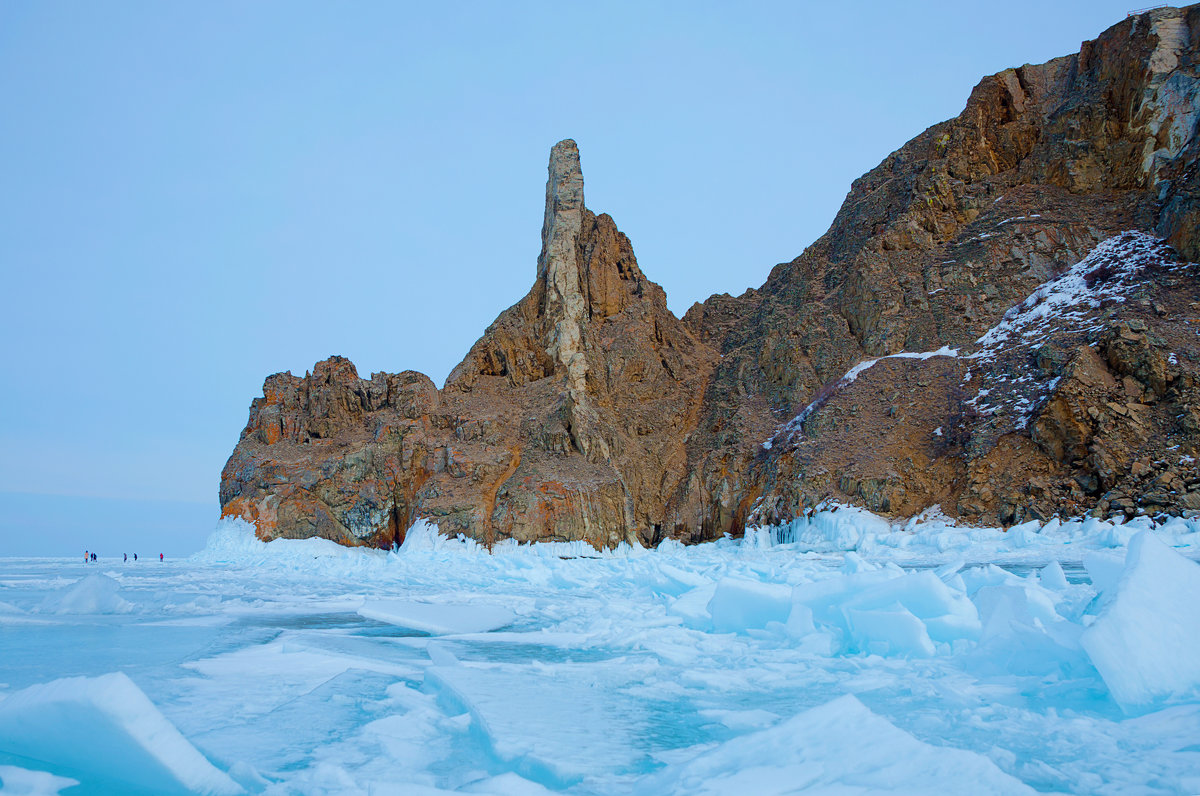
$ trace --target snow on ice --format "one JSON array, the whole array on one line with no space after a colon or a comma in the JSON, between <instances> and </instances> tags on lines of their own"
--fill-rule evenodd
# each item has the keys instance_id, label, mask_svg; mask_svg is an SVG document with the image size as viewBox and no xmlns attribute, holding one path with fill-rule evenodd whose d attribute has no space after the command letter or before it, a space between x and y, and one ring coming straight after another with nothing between
<instances>
[{"instance_id":1,"label":"snow on ice","mask_svg":"<svg viewBox=\"0 0 1200 796\"><path fill-rule=\"evenodd\" d=\"M80 784L78 780L53 775L46 772L32 771L14 766L0 765L0 792L12 796L52 796L69 787Z\"/></svg>"},{"instance_id":2,"label":"snow on ice","mask_svg":"<svg viewBox=\"0 0 1200 796\"><path fill-rule=\"evenodd\" d=\"M0 779L5 793L70 793L74 781L88 792L733 794L805 792L1088 793L1186 793L1200 791L1200 564L1200 520L1052 520L1008 529L959 527L934 509L900 526L857 508L829 505L785 525L748 529L744 538L686 547L677 542L600 552L581 544L497 545L492 552L421 522L396 552L348 549L320 540L259 541L242 521L223 522L203 552L184 562L85 565L75 560L0 559Z\"/></svg>"}]
</instances>

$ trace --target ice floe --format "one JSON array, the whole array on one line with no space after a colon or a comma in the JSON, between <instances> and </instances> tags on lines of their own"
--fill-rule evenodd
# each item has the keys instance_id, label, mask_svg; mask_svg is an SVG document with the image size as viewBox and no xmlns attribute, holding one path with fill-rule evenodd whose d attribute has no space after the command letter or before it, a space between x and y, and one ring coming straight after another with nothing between
<instances>
[{"instance_id":1,"label":"ice floe","mask_svg":"<svg viewBox=\"0 0 1200 796\"><path fill-rule=\"evenodd\" d=\"M399 600L368 600L356 612L363 617L434 635L442 635L486 632L504 627L515 620L514 612L500 606L477 604L436 604Z\"/></svg>"},{"instance_id":2,"label":"ice floe","mask_svg":"<svg viewBox=\"0 0 1200 796\"><path fill-rule=\"evenodd\" d=\"M1082 633L1082 644L1117 701L1126 709L1135 709L1165 698L1200 698L1200 578L1200 565L1179 555L1146 530L1131 539L1123 569L1111 600L1097 619Z\"/></svg>"},{"instance_id":3,"label":"ice floe","mask_svg":"<svg viewBox=\"0 0 1200 796\"><path fill-rule=\"evenodd\" d=\"M771 728L733 739L715 748L702 750L689 762L670 767L636 791L643 794L687 794L691 796L715 796L719 794L754 794L764 796L803 793L882 793L1031 794L1036 791L999 769L989 758L969 751L927 745L868 710L855 696L847 695L805 712Z\"/></svg>"},{"instance_id":4,"label":"ice floe","mask_svg":"<svg viewBox=\"0 0 1200 796\"><path fill-rule=\"evenodd\" d=\"M131 792L225 794L243 793L243 788L216 768L171 724L136 685L121 672L94 677L65 678L29 687L0 700L0 750L37 763L54 766L58 771L88 783L102 782L112 789L122 785Z\"/></svg>"}]
</instances>

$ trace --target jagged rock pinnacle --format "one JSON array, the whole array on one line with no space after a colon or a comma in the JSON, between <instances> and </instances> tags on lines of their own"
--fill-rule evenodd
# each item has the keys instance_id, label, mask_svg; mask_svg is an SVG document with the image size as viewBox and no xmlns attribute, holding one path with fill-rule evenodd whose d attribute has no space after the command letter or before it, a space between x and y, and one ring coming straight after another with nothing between
<instances>
[{"instance_id":1,"label":"jagged rock pinnacle","mask_svg":"<svg viewBox=\"0 0 1200 796\"><path fill-rule=\"evenodd\" d=\"M583 179L580 166L578 147L573 140L567 139L555 144L550 155L541 251L538 260L538 275L545 283L546 316L558 319L549 333L545 351L565 368L569 389L582 390L587 364L582 348L582 325L586 308L581 281L578 241L582 227L584 208Z\"/></svg>"},{"instance_id":2,"label":"jagged rock pinnacle","mask_svg":"<svg viewBox=\"0 0 1200 796\"><path fill-rule=\"evenodd\" d=\"M573 139L564 139L553 146L549 159L544 220L542 231L542 249L538 259L538 276L542 277L553 258L573 255L573 246L580 232L584 205L583 181L577 144Z\"/></svg>"}]
</instances>

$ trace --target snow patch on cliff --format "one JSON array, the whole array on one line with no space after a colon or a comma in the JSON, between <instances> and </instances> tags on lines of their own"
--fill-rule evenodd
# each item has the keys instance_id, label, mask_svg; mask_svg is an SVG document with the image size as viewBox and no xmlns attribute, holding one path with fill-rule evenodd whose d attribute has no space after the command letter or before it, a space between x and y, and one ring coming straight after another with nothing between
<instances>
[{"instance_id":1,"label":"snow patch on cliff","mask_svg":"<svg viewBox=\"0 0 1200 796\"><path fill-rule=\"evenodd\" d=\"M1138 276L1149 266L1172 267L1178 263L1168 245L1156 237L1140 232L1128 231L1103 240L1085 257L1062 274L1042 284L1023 301L1006 312L1002 319L977 341L980 349L969 357L985 361L993 360L1002 346L1011 341L1034 345L1043 342L1048 334L1085 321L1092 312L1107 302L1125 302L1127 293L1135 286Z\"/></svg>"},{"instance_id":2,"label":"snow patch on cliff","mask_svg":"<svg viewBox=\"0 0 1200 796\"><path fill-rule=\"evenodd\" d=\"M983 416L1004 415L1014 429L1025 429L1058 384L1059 379L1021 363L1018 375L1011 375L1012 368L997 367L1003 357L1017 352L1032 354L1049 341L1075 337L1081 342L1105 327L1098 314L1107 306L1125 302L1150 267L1170 271L1189 268L1165 242L1151 235L1135 231L1128 231L1103 240L1085 257L1062 274L1042 284L1023 301L1010 309L999 322L978 339L979 350L968 357L981 363L977 393L964 403ZM962 384L973 383L970 370Z\"/></svg>"},{"instance_id":3,"label":"snow patch on cliff","mask_svg":"<svg viewBox=\"0 0 1200 796\"><path fill-rule=\"evenodd\" d=\"M769 439L761 444L764 449L771 449L781 434L790 435L800 431L804 422L827 401L829 397L857 380L860 375L884 359L909 359L926 360L933 357L958 357L958 350L945 346L935 351L925 352L903 352L860 362L851 368L839 379L821 390L816 398L812 401L798 414L782 427Z\"/></svg>"}]
</instances>

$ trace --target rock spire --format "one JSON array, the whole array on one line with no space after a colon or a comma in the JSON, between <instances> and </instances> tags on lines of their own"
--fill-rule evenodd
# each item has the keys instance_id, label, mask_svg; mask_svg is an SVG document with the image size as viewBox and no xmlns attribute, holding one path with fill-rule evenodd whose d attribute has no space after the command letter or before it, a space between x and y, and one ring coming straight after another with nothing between
<instances>
[{"instance_id":1,"label":"rock spire","mask_svg":"<svg viewBox=\"0 0 1200 796\"><path fill-rule=\"evenodd\" d=\"M546 352L559 363L566 373L568 385L572 391L583 392L587 362L582 347L582 326L585 321L584 277L581 273L579 240L582 229L584 209L583 179L577 145L572 139L566 139L554 145L549 158L545 213L542 231L542 247L538 260L538 277L545 282L545 315L555 320L547 342Z\"/></svg>"}]
</instances>

